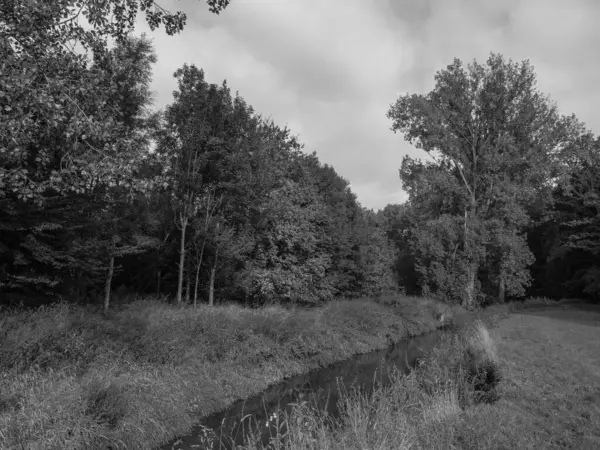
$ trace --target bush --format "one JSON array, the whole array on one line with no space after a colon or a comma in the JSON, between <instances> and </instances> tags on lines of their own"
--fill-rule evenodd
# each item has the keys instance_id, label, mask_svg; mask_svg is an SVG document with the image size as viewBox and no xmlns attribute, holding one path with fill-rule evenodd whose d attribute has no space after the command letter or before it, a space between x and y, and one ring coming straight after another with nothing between
<instances>
[{"instance_id":1,"label":"bush","mask_svg":"<svg viewBox=\"0 0 600 450\"><path fill-rule=\"evenodd\" d=\"M484 324L480 320L464 326L448 340L443 341L417 368L421 389L431 395L444 390L448 385L457 388L459 402L463 408L473 404L496 401L497 397L496 388L502 379L502 374L498 356L494 342Z\"/></svg>"}]
</instances>

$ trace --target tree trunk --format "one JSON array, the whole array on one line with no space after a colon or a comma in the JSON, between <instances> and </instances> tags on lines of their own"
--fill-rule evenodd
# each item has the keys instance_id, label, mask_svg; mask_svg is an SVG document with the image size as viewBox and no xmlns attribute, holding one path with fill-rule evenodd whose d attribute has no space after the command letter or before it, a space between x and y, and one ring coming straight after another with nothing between
<instances>
[{"instance_id":1,"label":"tree trunk","mask_svg":"<svg viewBox=\"0 0 600 450\"><path fill-rule=\"evenodd\" d=\"M465 309L469 310L473 308L475 301L475 282L478 266L473 263L469 265L467 276L467 283L465 287L465 295L463 299L462 305Z\"/></svg>"},{"instance_id":2,"label":"tree trunk","mask_svg":"<svg viewBox=\"0 0 600 450\"><path fill-rule=\"evenodd\" d=\"M472 309L475 303L475 285L478 269L478 265L475 259L473 248L473 245L468 224L469 220L469 215L467 209L465 209L464 233L465 249L468 257L470 256L471 261L469 264L467 271L467 282L465 288L465 294L463 298L462 305L465 309L469 310ZM476 217L476 200L473 196L471 199L470 218L473 219Z\"/></svg>"},{"instance_id":3,"label":"tree trunk","mask_svg":"<svg viewBox=\"0 0 600 450\"><path fill-rule=\"evenodd\" d=\"M188 260L186 274L186 293L185 298L186 304L190 304L191 292L190 294L191 286L191 273L192 275L191 266L191 261L189 257Z\"/></svg>"},{"instance_id":4,"label":"tree trunk","mask_svg":"<svg viewBox=\"0 0 600 450\"><path fill-rule=\"evenodd\" d=\"M214 306L214 282L217 265L218 259L219 248L217 243L214 261L213 265L211 269L210 281L209 290L209 306ZM215 236L218 236L219 230L219 224L217 221L216 227L216 231Z\"/></svg>"},{"instance_id":5,"label":"tree trunk","mask_svg":"<svg viewBox=\"0 0 600 450\"><path fill-rule=\"evenodd\" d=\"M214 283L216 268L213 266L211 269L210 281L209 290L209 306L213 306L214 304Z\"/></svg>"},{"instance_id":6,"label":"tree trunk","mask_svg":"<svg viewBox=\"0 0 600 450\"><path fill-rule=\"evenodd\" d=\"M197 262L195 278L194 294L194 298L193 303L194 303L194 307L197 307L198 290L199 280L199 274L201 267L206 240L206 237L205 237L202 245L199 259Z\"/></svg>"},{"instance_id":7,"label":"tree trunk","mask_svg":"<svg viewBox=\"0 0 600 450\"><path fill-rule=\"evenodd\" d=\"M161 293L161 272L162 272L160 268L158 268L157 271L157 298L159 298Z\"/></svg>"},{"instance_id":8,"label":"tree trunk","mask_svg":"<svg viewBox=\"0 0 600 450\"><path fill-rule=\"evenodd\" d=\"M212 306L214 305L214 283L216 271L218 255L218 247L215 254L215 258L214 263L211 269L210 281L209 292L209 305Z\"/></svg>"},{"instance_id":9,"label":"tree trunk","mask_svg":"<svg viewBox=\"0 0 600 450\"><path fill-rule=\"evenodd\" d=\"M182 221L181 226L181 232L180 255L179 268L178 287L176 301L179 306L182 301L183 282L185 263L185 236L187 224L187 219Z\"/></svg>"},{"instance_id":10,"label":"tree trunk","mask_svg":"<svg viewBox=\"0 0 600 450\"><path fill-rule=\"evenodd\" d=\"M114 256L110 256L108 271L107 276L105 281L104 304L104 314L108 314L109 307L110 303L111 287L114 270Z\"/></svg>"},{"instance_id":11,"label":"tree trunk","mask_svg":"<svg viewBox=\"0 0 600 450\"><path fill-rule=\"evenodd\" d=\"M505 281L505 273L502 271L500 275L499 289L498 296L498 302L501 304L505 303L505 288L506 290Z\"/></svg>"}]
</instances>

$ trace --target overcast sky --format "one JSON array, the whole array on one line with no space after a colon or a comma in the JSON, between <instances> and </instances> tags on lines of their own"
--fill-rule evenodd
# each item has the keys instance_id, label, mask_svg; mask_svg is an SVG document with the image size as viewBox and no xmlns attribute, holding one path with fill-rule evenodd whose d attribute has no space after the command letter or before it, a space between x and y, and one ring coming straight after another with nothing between
<instances>
[{"instance_id":1,"label":"overcast sky","mask_svg":"<svg viewBox=\"0 0 600 450\"><path fill-rule=\"evenodd\" d=\"M156 95L157 107L170 103L176 84L172 73L187 62L204 69L208 82L220 84L226 78L233 92L237 91L258 113L271 116L278 125L289 127L305 145L306 152L316 151L320 160L333 166L340 175L349 180L360 202L368 208L379 209L390 203L402 203L406 198L397 173L404 155L419 156L423 154L392 132L386 114L390 104L402 93L427 93L433 86L434 72L450 64L455 56L468 63L474 59L484 62L491 50L516 60L529 59L536 69L540 89L551 96L565 113L574 113L596 133L600 133L600 91L598 87L600 34L600 0L233 0L227 9L218 16L210 13L204 0L158 0L160 5L172 11L182 10L188 14L188 25L180 35L169 37L161 29L151 33L158 55L152 88ZM140 21L136 32L149 31Z\"/></svg>"}]
</instances>

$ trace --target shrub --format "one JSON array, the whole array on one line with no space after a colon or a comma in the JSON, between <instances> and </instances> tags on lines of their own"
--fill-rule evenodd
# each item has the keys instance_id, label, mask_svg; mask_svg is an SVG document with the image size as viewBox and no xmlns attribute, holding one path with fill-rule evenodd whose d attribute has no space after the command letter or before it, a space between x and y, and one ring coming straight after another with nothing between
<instances>
[{"instance_id":1,"label":"shrub","mask_svg":"<svg viewBox=\"0 0 600 450\"><path fill-rule=\"evenodd\" d=\"M441 342L432 352L416 369L420 388L429 395L435 395L440 392L444 392L448 387L457 389L459 404L463 407L482 402L494 402L497 398L496 388L502 379L502 374L498 356L494 342L485 326L480 320L474 323L464 325L448 339Z\"/></svg>"}]
</instances>

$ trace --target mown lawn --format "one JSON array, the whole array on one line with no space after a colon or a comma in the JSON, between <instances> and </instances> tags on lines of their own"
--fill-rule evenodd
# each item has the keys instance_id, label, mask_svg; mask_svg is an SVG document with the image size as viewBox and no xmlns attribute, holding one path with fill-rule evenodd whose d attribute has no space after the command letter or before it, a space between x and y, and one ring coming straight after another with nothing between
<instances>
[{"instance_id":1,"label":"mown lawn","mask_svg":"<svg viewBox=\"0 0 600 450\"><path fill-rule=\"evenodd\" d=\"M500 386L501 400L494 405L480 406L468 411L461 426L463 442L459 442L463 448L478 449L498 449L505 448L540 449L545 448L600 449L600 308L588 307L584 309L572 308L517 313L499 322L498 327L492 331L498 346L506 374L505 380Z\"/></svg>"}]
</instances>

